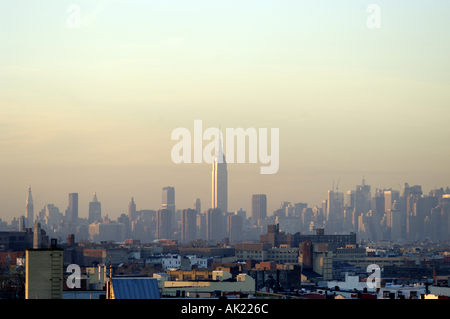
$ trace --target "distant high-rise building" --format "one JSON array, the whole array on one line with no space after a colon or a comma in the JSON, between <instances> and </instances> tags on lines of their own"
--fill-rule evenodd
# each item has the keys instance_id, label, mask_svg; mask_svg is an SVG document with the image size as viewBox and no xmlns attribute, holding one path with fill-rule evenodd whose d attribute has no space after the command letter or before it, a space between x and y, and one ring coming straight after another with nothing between
<instances>
[{"instance_id":1,"label":"distant high-rise building","mask_svg":"<svg viewBox=\"0 0 450 319\"><path fill-rule=\"evenodd\" d=\"M131 223L129 218L130 217L125 214L120 214L122 215L117 218L117 223L125 225L125 233L127 237L130 237L131 235Z\"/></svg>"},{"instance_id":2,"label":"distant high-rise building","mask_svg":"<svg viewBox=\"0 0 450 319\"><path fill-rule=\"evenodd\" d=\"M29 227L30 229L33 225L34 217L34 205L32 196L31 191L31 185L29 185L28 189L28 193L26 201L26 208L25 212L26 220L25 227Z\"/></svg>"},{"instance_id":3,"label":"distant high-rise building","mask_svg":"<svg viewBox=\"0 0 450 319\"><path fill-rule=\"evenodd\" d=\"M351 190L347 191L347 205L346 205L347 207L352 208L354 207L355 199L355 192L354 190Z\"/></svg>"},{"instance_id":4,"label":"distant high-rise building","mask_svg":"<svg viewBox=\"0 0 450 319\"><path fill-rule=\"evenodd\" d=\"M241 207L239 211L235 211L235 215L237 215L241 217L243 222L244 224L247 218L247 214L246 211L242 210L242 209Z\"/></svg>"},{"instance_id":5,"label":"distant high-rise building","mask_svg":"<svg viewBox=\"0 0 450 319\"><path fill-rule=\"evenodd\" d=\"M196 198L194 204L194 209L196 210L197 214L201 214L201 202L200 198Z\"/></svg>"},{"instance_id":6,"label":"distant high-rise building","mask_svg":"<svg viewBox=\"0 0 450 319\"><path fill-rule=\"evenodd\" d=\"M365 184L365 180L363 177L362 184L363 185L357 185L356 187L355 196L354 209L356 216L367 213L371 208L371 203L372 199L371 194L371 186Z\"/></svg>"},{"instance_id":7,"label":"distant high-rise building","mask_svg":"<svg viewBox=\"0 0 450 319\"><path fill-rule=\"evenodd\" d=\"M63 216L58 207L57 207L52 204L47 204L43 209L43 214L41 214L45 217L43 219L45 222L46 227L47 225L47 229L51 227L53 226L51 225L59 225L63 219Z\"/></svg>"},{"instance_id":8,"label":"distant high-rise building","mask_svg":"<svg viewBox=\"0 0 450 319\"><path fill-rule=\"evenodd\" d=\"M400 211L396 210L391 210L390 213L390 222L391 230L390 228L391 238L389 238L393 241L404 239L402 235L402 215Z\"/></svg>"},{"instance_id":9,"label":"distant high-rise building","mask_svg":"<svg viewBox=\"0 0 450 319\"><path fill-rule=\"evenodd\" d=\"M294 206L294 217L301 217L304 209L307 208L308 204L306 203L295 203Z\"/></svg>"},{"instance_id":10,"label":"distant high-rise building","mask_svg":"<svg viewBox=\"0 0 450 319\"><path fill-rule=\"evenodd\" d=\"M172 236L172 211L168 209L162 209L157 211L156 218L156 238L161 239L170 239Z\"/></svg>"},{"instance_id":11,"label":"distant high-rise building","mask_svg":"<svg viewBox=\"0 0 450 319\"><path fill-rule=\"evenodd\" d=\"M227 227L229 239L230 242L239 242L242 240L243 222L242 217L238 215L234 214L236 215L231 215L227 216Z\"/></svg>"},{"instance_id":12,"label":"distant high-rise building","mask_svg":"<svg viewBox=\"0 0 450 319\"><path fill-rule=\"evenodd\" d=\"M40 223L36 223L34 224L34 228L33 237L34 235L33 242L33 249L41 249L43 244L42 241L41 231L41 227Z\"/></svg>"},{"instance_id":13,"label":"distant high-rise building","mask_svg":"<svg viewBox=\"0 0 450 319\"><path fill-rule=\"evenodd\" d=\"M212 165L212 208L218 208L224 213L228 213L228 198L227 165L224 153L223 155L222 144L219 137L219 146L214 161Z\"/></svg>"},{"instance_id":14,"label":"distant high-rise building","mask_svg":"<svg viewBox=\"0 0 450 319\"><path fill-rule=\"evenodd\" d=\"M325 221L335 221L343 216L344 200L344 194L336 191L330 190L329 190L327 194L327 209L325 213Z\"/></svg>"},{"instance_id":15,"label":"distant high-rise building","mask_svg":"<svg viewBox=\"0 0 450 319\"><path fill-rule=\"evenodd\" d=\"M174 187L164 187L162 190L162 209L167 209L171 211L173 216L175 216L175 192Z\"/></svg>"},{"instance_id":16,"label":"distant high-rise building","mask_svg":"<svg viewBox=\"0 0 450 319\"><path fill-rule=\"evenodd\" d=\"M66 221L69 222L75 222L75 224L78 220L78 193L69 193L69 205L66 211Z\"/></svg>"},{"instance_id":17,"label":"distant high-rise building","mask_svg":"<svg viewBox=\"0 0 450 319\"><path fill-rule=\"evenodd\" d=\"M26 225L25 227L26 223L26 219L24 215L22 215L19 220L19 231L25 231Z\"/></svg>"},{"instance_id":18,"label":"distant high-rise building","mask_svg":"<svg viewBox=\"0 0 450 319\"><path fill-rule=\"evenodd\" d=\"M267 215L267 198L265 194L255 194L253 195L252 196L252 219L255 220L262 220L266 219Z\"/></svg>"},{"instance_id":19,"label":"distant high-rise building","mask_svg":"<svg viewBox=\"0 0 450 319\"><path fill-rule=\"evenodd\" d=\"M130 202L128 205L128 214L129 222L131 223L137 219L137 216L136 205L132 196Z\"/></svg>"},{"instance_id":20,"label":"distant high-rise building","mask_svg":"<svg viewBox=\"0 0 450 319\"><path fill-rule=\"evenodd\" d=\"M376 196L372 198L372 204L371 208L373 212L377 212L376 213L379 217L380 218L384 215L385 211L385 202L384 191L379 189L378 188L375 195Z\"/></svg>"},{"instance_id":21,"label":"distant high-rise building","mask_svg":"<svg viewBox=\"0 0 450 319\"><path fill-rule=\"evenodd\" d=\"M101 202L99 202L95 191L94 190L94 195L92 200L89 204L89 213L88 220L89 224L96 222L96 221L101 222L102 219L101 214Z\"/></svg>"},{"instance_id":22,"label":"distant high-rise building","mask_svg":"<svg viewBox=\"0 0 450 319\"><path fill-rule=\"evenodd\" d=\"M196 233L197 231L196 225L197 221L197 211L193 209L184 209L181 214L181 238L182 242L187 242L195 240L197 235Z\"/></svg>"},{"instance_id":23,"label":"distant high-rise building","mask_svg":"<svg viewBox=\"0 0 450 319\"><path fill-rule=\"evenodd\" d=\"M224 222L224 217L222 212L220 208L215 208L213 209L209 209L206 214L206 239L212 241L221 241L224 237L224 229L225 231Z\"/></svg>"},{"instance_id":24,"label":"distant high-rise building","mask_svg":"<svg viewBox=\"0 0 450 319\"><path fill-rule=\"evenodd\" d=\"M385 207L385 211L392 209L392 204L393 206L394 201L398 200L400 196L400 192L398 191L389 189L384 191Z\"/></svg>"},{"instance_id":25,"label":"distant high-rise building","mask_svg":"<svg viewBox=\"0 0 450 319\"><path fill-rule=\"evenodd\" d=\"M197 229L197 236L195 236L199 239L205 240L207 236L206 235L207 231L206 230L206 213L202 213L197 215L196 227Z\"/></svg>"}]
</instances>

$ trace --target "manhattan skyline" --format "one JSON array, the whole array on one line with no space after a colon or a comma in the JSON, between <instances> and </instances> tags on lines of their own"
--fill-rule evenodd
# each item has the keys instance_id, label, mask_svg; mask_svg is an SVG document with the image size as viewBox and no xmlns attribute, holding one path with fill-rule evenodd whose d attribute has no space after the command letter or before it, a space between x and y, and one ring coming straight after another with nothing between
<instances>
[{"instance_id":1,"label":"manhattan skyline","mask_svg":"<svg viewBox=\"0 0 450 319\"><path fill-rule=\"evenodd\" d=\"M81 28L68 28L68 3L57 1L9 1L0 4L0 27L3 41L0 53L0 216L5 222L24 215L27 186L32 184L34 215L47 204L53 204L63 212L68 206L68 193L79 193L79 217L87 218L94 190L102 203L102 214L115 218L126 212L131 196L139 209L160 209L161 189L168 185L176 189L176 209L193 208L194 198L201 198L202 212L211 208L211 164L174 164L169 156L176 142L170 139L171 132L180 126L193 130L193 120L202 120L205 127L280 128L279 171L272 175L260 175L260 164L228 163L228 211L246 210L249 217L252 194L266 194L268 216L284 201L308 203L309 207L318 206L338 179L340 191L352 190L364 178L373 188L401 190L402 184L421 185L424 192L450 185L449 141L450 55L449 27L446 14L450 8L449 2L395 1L304 1L279 3L271 1L246 2L238 1L170 1L134 2L112 1L74 1L81 11ZM380 6L381 28L368 28L366 21L371 13L366 10L372 2Z\"/></svg>"}]
</instances>

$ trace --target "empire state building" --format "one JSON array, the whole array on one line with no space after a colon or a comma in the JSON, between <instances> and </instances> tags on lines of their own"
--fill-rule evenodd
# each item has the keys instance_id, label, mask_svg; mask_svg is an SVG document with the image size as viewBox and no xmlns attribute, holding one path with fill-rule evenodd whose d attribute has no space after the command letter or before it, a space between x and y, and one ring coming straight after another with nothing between
<instances>
[{"instance_id":1,"label":"empire state building","mask_svg":"<svg viewBox=\"0 0 450 319\"><path fill-rule=\"evenodd\" d=\"M33 200L31 192L31 185L29 185L28 188L28 193L26 201L25 213L26 217L26 227L32 227L34 218L34 207Z\"/></svg>"},{"instance_id":2,"label":"empire state building","mask_svg":"<svg viewBox=\"0 0 450 319\"><path fill-rule=\"evenodd\" d=\"M228 213L228 208L227 201L228 203L227 186L227 164L223 153L221 141L219 136L219 147L212 165L212 208L217 208L221 209L222 213Z\"/></svg>"}]
</instances>

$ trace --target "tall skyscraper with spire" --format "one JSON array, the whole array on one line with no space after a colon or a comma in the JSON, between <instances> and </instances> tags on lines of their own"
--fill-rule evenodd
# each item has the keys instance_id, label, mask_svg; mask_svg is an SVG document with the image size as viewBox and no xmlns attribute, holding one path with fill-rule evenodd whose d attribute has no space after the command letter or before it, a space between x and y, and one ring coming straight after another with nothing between
<instances>
[{"instance_id":1,"label":"tall skyscraper with spire","mask_svg":"<svg viewBox=\"0 0 450 319\"><path fill-rule=\"evenodd\" d=\"M26 223L25 227L31 227L33 226L34 216L34 205L31 190L31 185L29 185L28 189L28 193L26 201L26 209L25 213L26 219Z\"/></svg>"},{"instance_id":2,"label":"tall skyscraper with spire","mask_svg":"<svg viewBox=\"0 0 450 319\"><path fill-rule=\"evenodd\" d=\"M222 143L219 134L219 144L214 161L212 165L212 208L220 208L223 214L228 212L228 206L227 175L227 164L225 159L225 155L223 154Z\"/></svg>"},{"instance_id":3,"label":"tall skyscraper with spire","mask_svg":"<svg viewBox=\"0 0 450 319\"><path fill-rule=\"evenodd\" d=\"M132 196L131 199L128 205L128 214L129 222L131 223L137 219L137 216L136 205Z\"/></svg>"}]
</instances>

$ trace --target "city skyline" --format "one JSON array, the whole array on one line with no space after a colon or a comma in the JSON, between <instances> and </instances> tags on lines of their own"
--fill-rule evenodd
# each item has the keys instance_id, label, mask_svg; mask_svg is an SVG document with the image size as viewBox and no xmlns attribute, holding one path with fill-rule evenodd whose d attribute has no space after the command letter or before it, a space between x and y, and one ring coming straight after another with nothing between
<instances>
[{"instance_id":1,"label":"city skyline","mask_svg":"<svg viewBox=\"0 0 450 319\"><path fill-rule=\"evenodd\" d=\"M104 206L104 202L98 199L96 190L93 193L93 200L84 202L78 202L79 193L69 193L69 207L67 203L58 205L53 202L47 202L43 205L35 206L31 190L31 184L30 184L24 200L25 213L14 215L9 219L0 217L5 222L9 222L14 218L18 220L21 216L27 217L27 212L33 212L35 218L41 209L40 207L44 208L48 205L54 205L54 207L66 212L70 211L70 200L75 195L77 199L77 211L85 212L77 217L90 220L90 211L91 207L94 203L98 205L97 212L102 218L107 216L111 219L115 219L124 214L129 217L136 214L136 210L152 210L157 211L166 207L161 205L161 201L153 206L141 206L135 203L133 195L126 203L122 209L117 210L118 215L113 215L103 212L99 205ZM233 210L228 210L229 213L237 212L241 209L246 212L247 218L252 218L252 207L255 196L264 196L267 210L267 217L273 216L283 203L305 203L308 208L321 207L324 201L329 200L330 193L340 194L345 197L342 204L352 206L351 204L350 193L354 194L361 185L354 185L354 187L349 189L343 189L341 186L341 191L338 192L333 182L333 186L325 191L319 203L313 204L307 201L293 200L286 199L272 203L273 210L268 206L269 200L267 194L251 194L246 205ZM437 186L431 189L425 189L419 184L402 183L398 189L387 187L375 187L368 185L371 196L370 202L378 196L376 191L383 191L384 195L393 193L397 193L397 198L403 194L405 185L419 186L424 196L426 197L435 190L443 189L445 191L450 185ZM162 188L164 194L170 189L171 194L173 195L172 199L177 207L176 211L182 211L188 209L195 209L195 201L189 205L178 207L174 194L176 192L174 187L167 186ZM214 207L202 208L200 213L205 213ZM324 216L328 220L329 211L325 209ZM130 216L130 206L133 212ZM391 208L386 205L386 210ZM363 182L367 181L363 178ZM331 207L327 206L328 210ZM196 200L200 198L193 198Z\"/></svg>"},{"instance_id":2,"label":"city skyline","mask_svg":"<svg viewBox=\"0 0 450 319\"><path fill-rule=\"evenodd\" d=\"M449 25L446 17L450 4L444 1L425 3L421 1L377 1L381 16L381 28L371 28L367 25L369 1L321 1L276 2L263 0L256 2L228 1L175 1L129 2L120 0L73 2L81 11L81 28L71 28L67 21L73 14L67 11L69 4L58 1L9 1L0 4L0 27L3 41L0 53L0 164L0 218L6 222L25 214L26 187L31 183L35 217L46 204L54 204L63 214L68 206L67 193L78 193L78 216L87 219L93 192L97 190L103 216L114 218L126 213L131 196L139 209L159 209L161 205L161 188L169 185L176 188L176 209L193 208L194 198L201 198L203 212L211 208L211 164L174 164L169 156L175 143L170 137L173 130L181 126L191 130L194 120L202 120L205 127L279 128L280 137L279 171L272 175L260 175L260 164L228 163L228 211L244 210L251 214L251 194L266 194L268 216L284 201L308 203L309 207L320 206L335 181L343 192L354 188L364 177L373 188L401 190L402 184L421 185L424 192L450 185L448 107L450 61Z\"/></svg>"}]
</instances>

